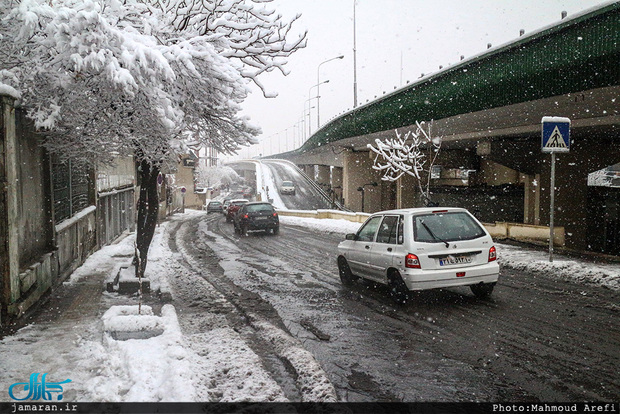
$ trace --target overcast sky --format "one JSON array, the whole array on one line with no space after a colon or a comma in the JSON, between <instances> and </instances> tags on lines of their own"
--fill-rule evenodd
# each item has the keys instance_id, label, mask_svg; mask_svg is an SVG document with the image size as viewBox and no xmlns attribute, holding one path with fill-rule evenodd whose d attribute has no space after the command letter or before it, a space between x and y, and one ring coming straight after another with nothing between
<instances>
[{"instance_id":1,"label":"overcast sky","mask_svg":"<svg viewBox=\"0 0 620 414\"><path fill-rule=\"evenodd\" d=\"M439 66L458 63L462 54L467 58L485 51L488 43L497 46L518 38L520 29L528 33L559 21L564 10L569 17L584 10L611 2L606 0L357 0L355 6L358 106L419 78L422 73L427 74L439 70ZM293 27L294 36L308 30L308 46L292 55L287 66L291 73L287 77L275 72L265 75L261 80L268 90L278 93L278 98L264 98L257 86L244 104L244 114L250 117L253 124L262 127L261 144L241 150L237 159L282 152L299 147L303 136L301 126L305 126L305 137L308 136L308 108L310 107L311 133L317 130L317 88L320 93L319 105L321 125L352 108L354 100L353 29L354 0L273 0L272 6L288 20L299 13L301 17ZM336 59L319 66L323 61L343 55L344 59Z\"/></svg>"}]
</instances>

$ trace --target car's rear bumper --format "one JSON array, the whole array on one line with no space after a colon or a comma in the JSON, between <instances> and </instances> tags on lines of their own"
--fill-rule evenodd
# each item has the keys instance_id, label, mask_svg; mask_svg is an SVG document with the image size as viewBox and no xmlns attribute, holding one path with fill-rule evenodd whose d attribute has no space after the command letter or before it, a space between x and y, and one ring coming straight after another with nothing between
<instances>
[{"instance_id":1,"label":"car's rear bumper","mask_svg":"<svg viewBox=\"0 0 620 414\"><path fill-rule=\"evenodd\" d=\"M496 261L482 265L462 268L453 268L433 270L415 269L406 269L400 273L405 283L410 290L420 290L460 286L466 286L481 283L493 283L498 281L499 273L499 264ZM462 276L457 276L457 273L466 273Z\"/></svg>"},{"instance_id":2,"label":"car's rear bumper","mask_svg":"<svg viewBox=\"0 0 620 414\"><path fill-rule=\"evenodd\" d=\"M242 225L243 225L247 226L248 230L262 230L271 229L275 228L279 226L279 222L267 221L261 221L259 222L242 222L241 226Z\"/></svg>"}]
</instances>

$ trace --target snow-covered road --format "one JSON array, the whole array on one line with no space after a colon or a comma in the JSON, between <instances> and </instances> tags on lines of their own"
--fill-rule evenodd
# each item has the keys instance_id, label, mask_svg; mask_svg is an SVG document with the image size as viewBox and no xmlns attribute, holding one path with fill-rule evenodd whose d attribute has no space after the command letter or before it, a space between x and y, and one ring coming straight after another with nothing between
<instances>
[{"instance_id":1,"label":"snow-covered road","mask_svg":"<svg viewBox=\"0 0 620 414\"><path fill-rule=\"evenodd\" d=\"M606 400L618 395L620 387L615 374L620 365L617 349L620 332L617 322L619 265L589 263L557 256L553 264L546 263L544 252L499 244L502 277L491 301L478 301L467 291L458 289L421 293L413 303L396 309L383 289L365 283L345 290L339 282L334 260L334 249L345 233L356 231L359 224L344 221L281 217L282 228L280 236L251 235L240 239L218 214L190 211L172 218L159 227L152 248L148 271L154 288L172 294L172 302L165 306L156 298L146 301L165 328L163 334L148 339L116 340L103 330L102 315L116 306L134 305L136 300L115 294L101 294L102 275L113 271L118 262L129 260L133 251L133 235L92 255L55 294L68 309L50 307L27 327L0 341L1 389L26 380L32 372L49 372L53 381L72 380L65 388L65 401L330 401L410 401L587 400ZM117 310L107 316L119 317Z\"/></svg>"}]
</instances>

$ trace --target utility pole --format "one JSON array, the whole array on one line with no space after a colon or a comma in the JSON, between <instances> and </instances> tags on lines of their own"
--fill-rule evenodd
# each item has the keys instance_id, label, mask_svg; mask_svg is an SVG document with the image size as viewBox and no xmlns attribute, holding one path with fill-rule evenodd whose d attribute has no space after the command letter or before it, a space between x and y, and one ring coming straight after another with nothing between
<instances>
[{"instance_id":1,"label":"utility pole","mask_svg":"<svg viewBox=\"0 0 620 414\"><path fill-rule=\"evenodd\" d=\"M353 0L353 59L354 81L353 85L354 89L354 103L353 108L357 108L357 85L356 62L356 0Z\"/></svg>"}]
</instances>

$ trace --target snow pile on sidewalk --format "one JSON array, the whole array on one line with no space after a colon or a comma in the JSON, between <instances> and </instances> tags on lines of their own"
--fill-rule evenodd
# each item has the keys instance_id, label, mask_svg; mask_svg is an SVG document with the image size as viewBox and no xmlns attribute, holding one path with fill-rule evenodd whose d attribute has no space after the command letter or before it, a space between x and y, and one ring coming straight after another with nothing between
<instances>
[{"instance_id":1,"label":"snow pile on sidewalk","mask_svg":"<svg viewBox=\"0 0 620 414\"><path fill-rule=\"evenodd\" d=\"M596 284L615 290L620 290L620 265L616 264L596 264L567 258L556 253L553 262L549 262L549 256L548 252L503 244L496 244L498 247L498 256L501 264L511 267L515 269L556 275L565 278L575 280L580 282Z\"/></svg>"},{"instance_id":2,"label":"snow pile on sidewalk","mask_svg":"<svg viewBox=\"0 0 620 414\"><path fill-rule=\"evenodd\" d=\"M104 324L104 348L99 349L107 358L107 374L120 374L121 378L94 376L90 379L91 385L86 388L100 392L98 397L105 401L118 401L119 397L124 401L193 401L195 394L192 354L188 351L179 327L175 310L171 305L164 305L160 317L154 316L150 307L142 306L143 313L138 315L138 306L112 306L102 317ZM116 340L113 336L114 332L126 332L152 330L162 329L161 334L145 339ZM120 381L125 385L121 394L116 386ZM92 344L85 344L95 355L96 349ZM112 388L104 384L114 384Z\"/></svg>"},{"instance_id":3,"label":"snow pile on sidewalk","mask_svg":"<svg viewBox=\"0 0 620 414\"><path fill-rule=\"evenodd\" d=\"M575 280L581 282L600 285L615 290L620 290L620 265L614 264L596 264L572 259L556 254L553 262L549 262L547 254L539 250L522 247L517 247L500 243L495 243L498 250L498 259L501 265L530 272L540 272L560 278ZM289 216L280 216L281 224L301 226L320 231L342 234L355 233L362 224L345 220L323 219L305 218Z\"/></svg>"},{"instance_id":4,"label":"snow pile on sidewalk","mask_svg":"<svg viewBox=\"0 0 620 414\"><path fill-rule=\"evenodd\" d=\"M259 358L249 347L241 336L230 327L222 327L187 336L182 333L175 309L172 305L164 305L158 317L150 306L142 305L138 316L136 298L104 292L101 304L103 316L82 316L78 319L62 318L49 324L32 324L0 341L0 365L3 369L0 386L7 391L10 384L26 381L33 372L48 373L54 381L72 379L64 388L64 401L115 402L235 402L246 401L250 402L287 401L281 388L263 367ZM134 249L135 235L131 234L117 244L105 247L90 256L65 284L69 286L78 285L93 273L111 273L118 270L119 265L131 260ZM153 285L170 290L168 280L178 276L177 255L168 248L167 222L157 228L151 248L147 271ZM181 220L200 213L189 211L184 215L177 215ZM10 401L8 393L4 392L0 400Z\"/></svg>"}]
</instances>

